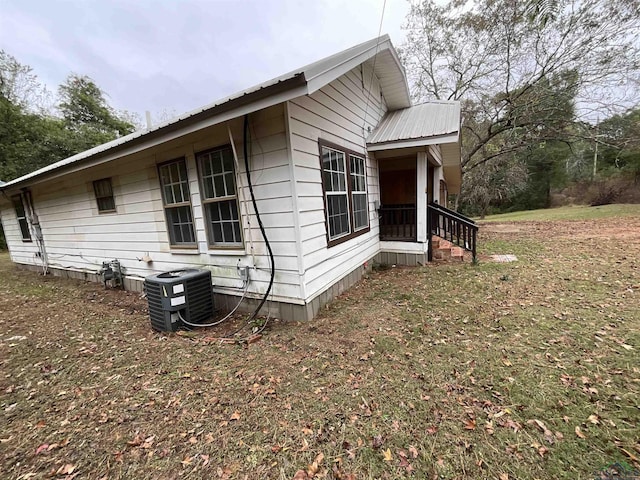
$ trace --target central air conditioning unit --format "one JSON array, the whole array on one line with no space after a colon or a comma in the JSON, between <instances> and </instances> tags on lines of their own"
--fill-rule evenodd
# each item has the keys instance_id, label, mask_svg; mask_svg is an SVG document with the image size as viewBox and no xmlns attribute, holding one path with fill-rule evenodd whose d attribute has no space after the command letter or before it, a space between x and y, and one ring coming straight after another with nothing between
<instances>
[{"instance_id":1,"label":"central air conditioning unit","mask_svg":"<svg viewBox=\"0 0 640 480\"><path fill-rule=\"evenodd\" d=\"M144 286L148 302L149 312L152 328L157 331L175 331L183 325L181 318L190 323L206 323L213 315L213 298L211 276L210 270L192 269L182 269L156 274L145 278Z\"/></svg>"}]
</instances>

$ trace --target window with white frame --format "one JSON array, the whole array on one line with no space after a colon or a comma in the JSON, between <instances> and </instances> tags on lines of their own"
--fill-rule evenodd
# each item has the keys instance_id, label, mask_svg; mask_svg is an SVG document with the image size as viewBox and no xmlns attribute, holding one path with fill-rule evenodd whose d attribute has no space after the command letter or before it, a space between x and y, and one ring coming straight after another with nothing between
<instances>
[{"instance_id":1,"label":"window with white frame","mask_svg":"<svg viewBox=\"0 0 640 480\"><path fill-rule=\"evenodd\" d=\"M23 242L32 242L31 235L29 225L24 206L22 195L14 195L12 199L15 211Z\"/></svg>"},{"instance_id":2,"label":"window with white frame","mask_svg":"<svg viewBox=\"0 0 640 480\"><path fill-rule=\"evenodd\" d=\"M171 245L176 246L188 247L196 245L195 233L191 205L186 162L184 158L159 165L159 174L166 221Z\"/></svg>"},{"instance_id":3,"label":"window with white frame","mask_svg":"<svg viewBox=\"0 0 640 480\"><path fill-rule=\"evenodd\" d=\"M200 173L202 201L204 209L208 242L211 247L242 246L242 233L237 196L233 152L230 146L226 146L198 153L196 156Z\"/></svg>"},{"instance_id":4,"label":"window with white frame","mask_svg":"<svg viewBox=\"0 0 640 480\"><path fill-rule=\"evenodd\" d=\"M362 229L368 227L368 216L365 167L365 158L351 155L350 160L350 172L351 188L352 204L354 223L354 230L357 231Z\"/></svg>"},{"instance_id":5,"label":"window with white frame","mask_svg":"<svg viewBox=\"0 0 640 480\"><path fill-rule=\"evenodd\" d=\"M367 231L369 227L366 184L366 162L364 157L343 148L320 141L320 148L323 186L325 198L325 211L327 228L328 246L332 246Z\"/></svg>"}]
</instances>

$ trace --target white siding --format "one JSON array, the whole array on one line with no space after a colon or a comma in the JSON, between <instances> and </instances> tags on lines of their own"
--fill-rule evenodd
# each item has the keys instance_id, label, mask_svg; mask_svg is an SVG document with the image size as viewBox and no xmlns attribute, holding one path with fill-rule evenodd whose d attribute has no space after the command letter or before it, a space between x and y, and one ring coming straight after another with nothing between
<instances>
[{"instance_id":1,"label":"white siding","mask_svg":"<svg viewBox=\"0 0 640 480\"><path fill-rule=\"evenodd\" d=\"M34 264L39 264L36 254L39 251L35 242L23 242L21 232L15 211L12 203L5 200L1 203L0 214L0 218L4 232L7 244L10 248L10 256L12 260L17 263Z\"/></svg>"},{"instance_id":2,"label":"white siding","mask_svg":"<svg viewBox=\"0 0 640 480\"><path fill-rule=\"evenodd\" d=\"M328 248L318 143L319 139L331 142L366 156L365 138L387 111L386 103L382 97L377 77L373 76L371 66L365 63L362 67L357 67L312 95L298 98L287 103L299 216L306 301L308 301L376 254L379 249L379 229L375 201L380 199L377 162L373 157L366 157L370 231L338 245Z\"/></svg>"},{"instance_id":3,"label":"white siding","mask_svg":"<svg viewBox=\"0 0 640 480\"><path fill-rule=\"evenodd\" d=\"M139 153L32 186L33 204L39 218L51 267L97 272L103 261L117 258L126 269L127 277L142 277L162 271L190 266L212 269L214 284L226 293L234 292L222 287L238 287L242 285L236 270L238 263L256 268L251 271L252 284L249 291L256 294L266 291L269 280L269 262L266 248L251 204L243 157L242 119L208 128ZM299 275L300 266L296 252L296 237L283 104L253 113L250 118L251 144L250 168L259 210L275 256L276 272L273 292L274 300L300 302L302 298ZM199 151L229 143L228 127L230 126L239 160L238 177L240 213L251 212L249 219L243 218L245 249L210 250L207 243L195 155ZM186 157L198 248L190 250L170 248L156 164L180 157ZM22 243L14 211L8 206L2 210L3 223L13 261L18 263L37 264L36 245ZM92 181L111 176L117 212L99 214L94 197ZM149 264L136 260L146 254L154 260Z\"/></svg>"}]
</instances>

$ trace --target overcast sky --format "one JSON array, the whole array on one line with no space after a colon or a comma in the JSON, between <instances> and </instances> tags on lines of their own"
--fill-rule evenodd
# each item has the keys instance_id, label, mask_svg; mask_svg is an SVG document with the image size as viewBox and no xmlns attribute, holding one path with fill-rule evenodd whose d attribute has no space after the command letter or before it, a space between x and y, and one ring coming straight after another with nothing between
<instances>
[{"instance_id":1,"label":"overcast sky","mask_svg":"<svg viewBox=\"0 0 640 480\"><path fill-rule=\"evenodd\" d=\"M90 76L106 92L113 107L138 113L144 118L144 110L150 110L155 117L167 112L178 114L196 108L377 36L384 0L71 0L0 0L0 48L17 58L20 63L31 66L38 78L54 92L70 72ZM409 9L408 0L387 0L381 32L389 34L396 48L403 40L402 24Z\"/></svg>"}]
</instances>

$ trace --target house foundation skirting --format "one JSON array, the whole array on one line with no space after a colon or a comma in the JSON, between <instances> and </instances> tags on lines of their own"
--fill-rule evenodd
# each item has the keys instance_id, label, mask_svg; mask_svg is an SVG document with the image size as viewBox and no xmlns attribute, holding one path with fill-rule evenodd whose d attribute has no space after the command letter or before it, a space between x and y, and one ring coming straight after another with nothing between
<instances>
[{"instance_id":1,"label":"house foundation skirting","mask_svg":"<svg viewBox=\"0 0 640 480\"><path fill-rule=\"evenodd\" d=\"M425 265L427 262L427 253L413 253L380 251L374 258L374 262L384 265L418 266Z\"/></svg>"},{"instance_id":2,"label":"house foundation skirting","mask_svg":"<svg viewBox=\"0 0 640 480\"><path fill-rule=\"evenodd\" d=\"M267 301L263 307L261 314L277 318L286 321L304 321L311 320L317 316L321 309L362 279L371 269L374 263L390 265L417 266L427 264L427 253L413 253L380 251L373 258L351 271L305 303L297 304L280 301ZM96 273L90 272L50 267L48 272L57 277L102 283L102 276ZM227 311L233 310L239 301L239 295L214 292L214 303L216 310ZM124 282L125 290L143 292L144 279L125 277ZM261 299L255 298L245 298L238 309L239 313L251 313L256 307ZM21 268L36 272L41 272L42 268L36 265L16 264Z\"/></svg>"},{"instance_id":3,"label":"house foundation skirting","mask_svg":"<svg viewBox=\"0 0 640 480\"><path fill-rule=\"evenodd\" d=\"M286 321L304 321L311 320L318 315L320 309L329 303L364 277L366 273L371 271L373 261L368 261L341 278L306 303L297 304L279 301L267 301L261 310L261 315L268 315ZM102 276L96 273L75 270L50 267L48 272L56 277L73 279L98 283L102 283ZM240 299L239 295L227 294L214 291L214 305L216 310L229 312L234 309ZM135 278L124 278L125 290L139 292L143 291L144 280ZM241 313L252 313L260 301L258 298L245 298L237 311ZM15 264L20 268L27 270L42 273L42 267L36 265Z\"/></svg>"}]
</instances>

